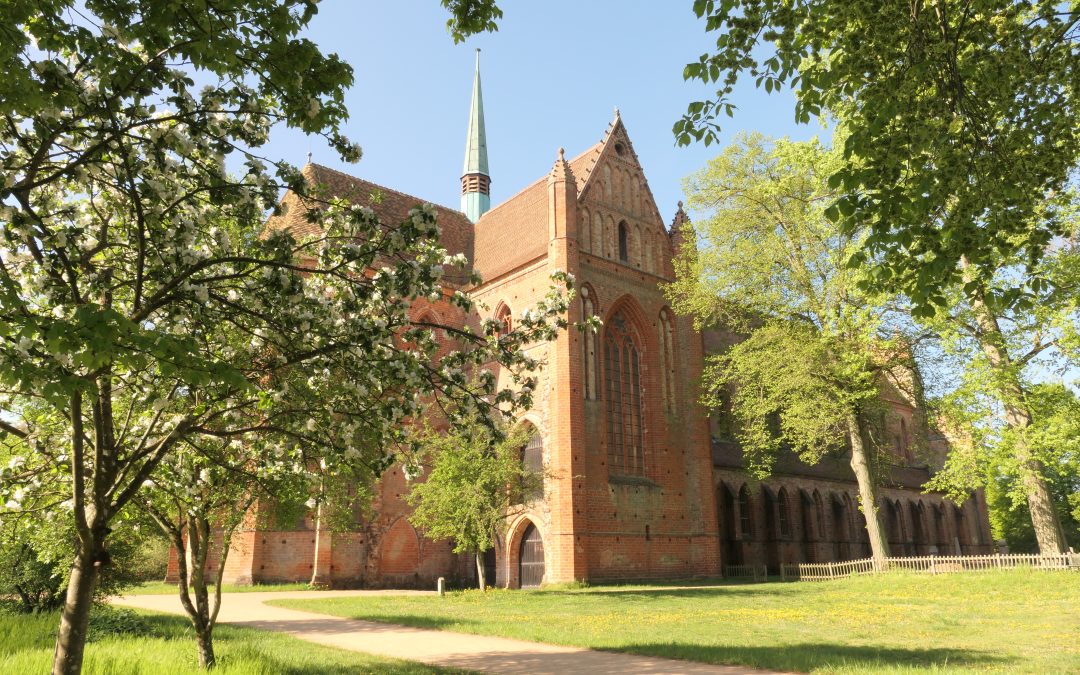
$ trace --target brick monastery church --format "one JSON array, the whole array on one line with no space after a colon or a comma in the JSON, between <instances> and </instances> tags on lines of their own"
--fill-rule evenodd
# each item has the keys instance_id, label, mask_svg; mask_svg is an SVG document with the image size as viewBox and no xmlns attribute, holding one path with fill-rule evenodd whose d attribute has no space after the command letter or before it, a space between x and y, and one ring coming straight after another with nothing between
<instances>
[{"instance_id":1,"label":"brick monastery church","mask_svg":"<svg viewBox=\"0 0 1080 675\"><path fill-rule=\"evenodd\" d=\"M810 467L791 455L778 460L773 477L758 483L742 470L742 455L722 418L710 418L697 399L705 355L737 339L724 331L695 331L689 318L673 314L659 285L673 278L672 257L687 241L687 217L680 205L666 226L618 111L599 142L568 161L561 150L548 173L492 209L479 65L474 79L459 211L438 207L444 245L450 253L464 253L484 282L467 290L488 315L467 317L445 302L416 307L416 319L431 318L445 324L494 317L508 325L547 291L551 270L572 272L579 291L569 320L596 314L604 323L599 335L566 330L553 342L532 347L545 359L533 408L522 419L536 429L522 459L551 473L544 490L512 517L496 548L487 555L487 578L500 586L527 587L545 582L721 576L732 565L767 565L774 574L780 563L842 561L870 556L853 473L841 452ZM227 561L226 581L241 583L291 581L374 586L428 586L440 575L467 584L477 577L472 557L452 554L450 542L428 540L406 520L410 509L400 497L409 489L400 466L385 473L376 492L375 515L348 533L322 531L310 516L291 531L239 530ZM961 506L921 490L948 447L943 438L929 429L914 400L896 388L883 386L882 396L892 411L886 426L895 445L880 502L893 556L992 552L986 502L978 493ZM304 176L336 195L370 203L384 222L399 222L420 199L309 162ZM270 227L312 228L298 207L271 221ZM930 460L916 458L910 446L916 437L928 439ZM299 201L286 193L285 204Z\"/></svg>"}]
</instances>

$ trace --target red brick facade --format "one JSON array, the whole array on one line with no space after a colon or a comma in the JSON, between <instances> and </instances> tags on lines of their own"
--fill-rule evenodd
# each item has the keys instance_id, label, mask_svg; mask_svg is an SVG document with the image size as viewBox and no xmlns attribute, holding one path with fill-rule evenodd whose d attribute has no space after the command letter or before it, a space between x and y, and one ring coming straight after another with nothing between
<instances>
[{"instance_id":1,"label":"red brick facade","mask_svg":"<svg viewBox=\"0 0 1080 675\"><path fill-rule=\"evenodd\" d=\"M511 319L535 304L549 288L549 274L558 268L574 274L579 292L569 316L574 322L590 311L605 321L599 336L569 329L551 343L531 347L546 359L533 409L523 417L539 431L549 478L543 495L510 521L496 551L496 584L517 587L522 535L531 523L542 534L546 582L720 576L726 565L851 559L867 555L852 473L840 457L809 468L792 457L780 459L775 477L760 484L746 477L738 447L718 435L697 399L705 352L722 346L726 336L696 332L688 318L673 315L659 285L673 277L672 258L680 241L681 209L671 230L665 226L621 120L617 115L601 142L569 162L560 155L550 173L472 223L455 211L439 209L444 239L451 252L465 252L485 282L468 290L482 308L477 316L465 317L446 303L416 308L417 319L427 313L446 323L475 322L509 308ZM475 578L473 561L451 553L448 542L429 541L407 522L408 508L400 496L408 487L400 468L393 468L379 484L373 518L350 533L241 531L229 557L226 579L239 582L309 581L342 585L395 586L430 585L439 576L466 581ZM909 441L904 430L898 440L897 464L882 495L894 554L991 550L985 501L978 495L960 509L920 490L930 472L905 454ZM380 216L392 223L417 199L311 164L306 176L342 194L383 193ZM884 393L906 428L920 423L910 400ZM275 226L302 226L303 220L294 215Z\"/></svg>"}]
</instances>

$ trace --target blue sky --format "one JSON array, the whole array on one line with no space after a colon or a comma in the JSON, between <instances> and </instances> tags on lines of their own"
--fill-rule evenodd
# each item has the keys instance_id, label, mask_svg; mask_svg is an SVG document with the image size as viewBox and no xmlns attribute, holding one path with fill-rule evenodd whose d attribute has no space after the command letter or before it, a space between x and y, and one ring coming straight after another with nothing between
<instances>
[{"instance_id":1,"label":"blue sky","mask_svg":"<svg viewBox=\"0 0 1080 675\"><path fill-rule=\"evenodd\" d=\"M481 66L492 181L492 203L496 205L548 172L560 145L573 157L600 139L618 105L665 222L669 221L682 194L681 181L719 151L717 146L676 148L671 128L691 100L707 97L712 89L682 81L682 68L714 44L686 2L594 1L500 2L505 15L497 33L480 35L456 46L444 28L448 15L437 0L364 1L324 0L307 34L325 51L337 53L355 68L355 82L346 100L351 117L346 133L364 149L364 158L356 165L343 164L320 140L282 129L273 133L267 155L302 164L310 148L316 161L433 202L458 208L475 48L482 48ZM742 129L806 139L821 132L820 127L794 124L792 95L788 92L768 95L750 85L737 92L738 113L725 127L725 140Z\"/></svg>"}]
</instances>

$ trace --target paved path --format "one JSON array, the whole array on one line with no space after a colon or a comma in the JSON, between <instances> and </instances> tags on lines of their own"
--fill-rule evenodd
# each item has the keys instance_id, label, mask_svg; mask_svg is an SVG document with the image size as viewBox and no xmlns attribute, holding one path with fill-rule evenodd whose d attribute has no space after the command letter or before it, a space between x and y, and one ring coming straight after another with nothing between
<instances>
[{"instance_id":1,"label":"paved path","mask_svg":"<svg viewBox=\"0 0 1080 675\"><path fill-rule=\"evenodd\" d=\"M434 594L426 591L291 591L275 592L227 593L223 601L219 622L283 632L304 640L335 647L446 667L505 674L606 675L656 674L689 675L764 675L767 671L734 666L719 666L676 660L604 652L503 638L422 629L336 617L265 605L268 600L342 597L389 593ZM113 599L115 604L181 615L183 611L176 595L136 595Z\"/></svg>"}]
</instances>

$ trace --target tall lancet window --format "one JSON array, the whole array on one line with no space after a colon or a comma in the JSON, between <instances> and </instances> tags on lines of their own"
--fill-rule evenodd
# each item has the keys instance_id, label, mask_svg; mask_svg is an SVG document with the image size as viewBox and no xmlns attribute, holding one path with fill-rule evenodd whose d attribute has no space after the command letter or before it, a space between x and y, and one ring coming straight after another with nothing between
<instances>
[{"instance_id":1,"label":"tall lancet window","mask_svg":"<svg viewBox=\"0 0 1080 675\"><path fill-rule=\"evenodd\" d=\"M675 408L675 363L673 325L670 313L666 308L660 313L657 325L658 331L658 343L660 350L661 383L664 406L666 411L673 412Z\"/></svg>"},{"instance_id":2,"label":"tall lancet window","mask_svg":"<svg viewBox=\"0 0 1080 675\"><path fill-rule=\"evenodd\" d=\"M610 319L605 329L605 371L608 454L610 473L618 475L644 476L644 444L641 357L642 342L622 313L618 313Z\"/></svg>"},{"instance_id":3,"label":"tall lancet window","mask_svg":"<svg viewBox=\"0 0 1080 675\"><path fill-rule=\"evenodd\" d=\"M619 260L623 262L629 262L629 232L628 227L625 221L621 221L618 225L618 252Z\"/></svg>"},{"instance_id":4,"label":"tall lancet window","mask_svg":"<svg viewBox=\"0 0 1080 675\"><path fill-rule=\"evenodd\" d=\"M584 397L590 400L597 399L597 346L598 338L596 333L591 330L586 330L583 335L584 373L583 378L584 388ZM594 293L588 285L581 287L582 305L582 321L596 314Z\"/></svg>"}]
</instances>

